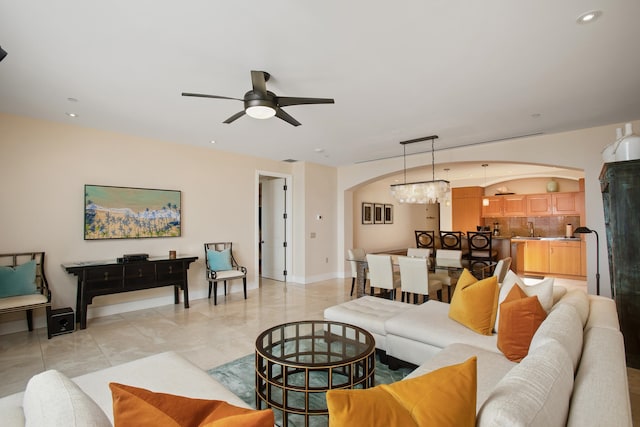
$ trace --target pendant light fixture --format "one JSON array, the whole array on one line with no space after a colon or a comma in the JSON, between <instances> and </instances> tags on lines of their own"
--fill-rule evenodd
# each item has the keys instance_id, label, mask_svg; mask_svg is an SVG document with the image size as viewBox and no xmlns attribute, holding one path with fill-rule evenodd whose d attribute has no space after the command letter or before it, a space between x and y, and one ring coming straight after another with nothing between
<instances>
[{"instance_id":1,"label":"pendant light fixture","mask_svg":"<svg viewBox=\"0 0 640 427\"><path fill-rule=\"evenodd\" d=\"M484 163L486 164L482 164L482 166L484 170L484 187L483 192L486 192L486 185L487 187L486 180L486 169L488 166L488 164ZM483 196L482 205L484 206L488 206L490 205L490 201L489 200L486 196L486 193L484 198Z\"/></svg>"},{"instance_id":2,"label":"pendant light fixture","mask_svg":"<svg viewBox=\"0 0 640 427\"><path fill-rule=\"evenodd\" d=\"M450 199L450 185L449 181L443 180L435 180L435 172L434 141L439 137L436 135L400 142L403 147L404 173L404 184L399 184L391 185L391 194L397 199L399 203L420 204L431 204L445 202ZM432 142L432 180L418 182L406 183L406 145L429 140Z\"/></svg>"}]
</instances>

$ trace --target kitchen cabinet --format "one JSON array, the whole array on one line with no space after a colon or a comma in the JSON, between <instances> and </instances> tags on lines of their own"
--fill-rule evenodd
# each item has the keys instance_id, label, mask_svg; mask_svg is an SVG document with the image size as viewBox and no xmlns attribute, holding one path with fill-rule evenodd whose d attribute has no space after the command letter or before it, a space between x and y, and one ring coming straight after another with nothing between
<instances>
[{"instance_id":1,"label":"kitchen cabinet","mask_svg":"<svg viewBox=\"0 0 640 427\"><path fill-rule=\"evenodd\" d=\"M527 195L513 195L508 195L500 196L503 201L503 216L510 217L522 217L526 216L527 201L526 203Z\"/></svg>"},{"instance_id":2,"label":"kitchen cabinet","mask_svg":"<svg viewBox=\"0 0 640 427\"><path fill-rule=\"evenodd\" d=\"M488 200L489 205L485 206L483 203L482 210L482 217L523 217L527 215L526 208L526 195L501 195L499 196L490 196L482 198Z\"/></svg>"},{"instance_id":3,"label":"kitchen cabinet","mask_svg":"<svg viewBox=\"0 0 640 427\"><path fill-rule=\"evenodd\" d=\"M526 272L537 273L542 273L546 274L549 273L549 241L537 240L526 240L524 250L524 269Z\"/></svg>"},{"instance_id":4,"label":"kitchen cabinet","mask_svg":"<svg viewBox=\"0 0 640 427\"><path fill-rule=\"evenodd\" d=\"M581 215L581 205L584 206L584 193L576 192L568 192L564 193L552 193L552 210L554 215Z\"/></svg>"},{"instance_id":5,"label":"kitchen cabinet","mask_svg":"<svg viewBox=\"0 0 640 427\"><path fill-rule=\"evenodd\" d=\"M581 241L549 241L549 272L554 274L563 275L572 275L576 276L581 275Z\"/></svg>"},{"instance_id":6,"label":"kitchen cabinet","mask_svg":"<svg viewBox=\"0 0 640 427\"><path fill-rule=\"evenodd\" d=\"M526 216L547 216L552 215L553 210L552 205L552 198L551 194L545 193L547 194L531 194L526 196Z\"/></svg>"},{"instance_id":7,"label":"kitchen cabinet","mask_svg":"<svg viewBox=\"0 0 640 427\"><path fill-rule=\"evenodd\" d=\"M514 240L511 242L517 242L519 247L518 252L519 258L524 259L522 270L518 265L518 271L524 273L543 274L547 274L563 276L582 276L582 245L580 240L526 240ZM519 252L522 247L522 253Z\"/></svg>"},{"instance_id":8,"label":"kitchen cabinet","mask_svg":"<svg viewBox=\"0 0 640 427\"><path fill-rule=\"evenodd\" d=\"M481 214L483 190L481 187L460 187L452 189L452 224L453 230L460 230L464 232L476 230L476 226L481 225Z\"/></svg>"},{"instance_id":9,"label":"kitchen cabinet","mask_svg":"<svg viewBox=\"0 0 640 427\"><path fill-rule=\"evenodd\" d=\"M482 209L482 217L498 217L503 216L503 203L504 201L501 196L488 196L483 198ZM488 200L488 204L486 206L484 200Z\"/></svg>"}]
</instances>

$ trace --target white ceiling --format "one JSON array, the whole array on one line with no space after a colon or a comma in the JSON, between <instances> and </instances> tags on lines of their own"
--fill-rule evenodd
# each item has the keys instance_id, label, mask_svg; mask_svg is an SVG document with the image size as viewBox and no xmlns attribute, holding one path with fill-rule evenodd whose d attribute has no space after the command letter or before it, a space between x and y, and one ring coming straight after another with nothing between
<instances>
[{"instance_id":1,"label":"white ceiling","mask_svg":"<svg viewBox=\"0 0 640 427\"><path fill-rule=\"evenodd\" d=\"M15 114L180 143L208 146L215 140L213 148L280 160L295 159L337 166L402 154L398 142L437 133L436 149L531 134L550 133L640 119L640 57L637 45L640 40L640 0L546 0L530 1L496 0L474 1L426 0L385 2L368 0L336 1L273 0L269 1L179 1L0 0L0 46L9 53L0 65L0 112ZM267 70L272 76L267 88L281 96L334 97L335 105L303 105L284 108L303 125L296 128L278 119L256 120L245 116L230 125L221 122L242 109L240 101L180 97L181 92L197 92L241 98L251 86L250 70ZM602 10L600 19L588 25L575 23L579 14L592 9Z\"/></svg>"}]
</instances>

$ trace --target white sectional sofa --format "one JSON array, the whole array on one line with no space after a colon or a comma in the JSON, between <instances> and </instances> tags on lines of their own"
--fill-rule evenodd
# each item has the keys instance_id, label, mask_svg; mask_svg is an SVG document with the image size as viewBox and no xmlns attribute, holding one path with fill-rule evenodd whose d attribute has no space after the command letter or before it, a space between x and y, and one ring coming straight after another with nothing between
<instances>
[{"instance_id":1,"label":"white sectional sofa","mask_svg":"<svg viewBox=\"0 0 640 427\"><path fill-rule=\"evenodd\" d=\"M385 352L391 367L397 362L407 362L418 367L407 378L418 376L441 367L463 362L473 355L477 356L477 426L631 426L632 421L623 338L620 332L615 303L611 299L588 295L579 289L567 293L556 302L532 339L528 355L518 363L512 362L501 353L497 346L497 333L490 336L478 334L448 317L449 304L431 300L418 306L370 297L352 300L325 310L325 319L352 323L374 333L378 349Z\"/></svg>"},{"instance_id":2,"label":"white sectional sofa","mask_svg":"<svg viewBox=\"0 0 640 427\"><path fill-rule=\"evenodd\" d=\"M195 398L223 400L233 405L249 409L247 404L202 370L174 352L165 352L77 377L71 379L86 396L62 386L53 384L58 392L52 393L45 381L50 382L48 372L39 375L44 376L32 391L17 393L0 399L1 426L7 427L33 425L33 421L26 423L25 414L31 419L46 417L46 423L38 425L75 426L97 426L113 424L112 397L108 384L114 382L130 385L154 391ZM93 412L86 409L93 406Z\"/></svg>"}]
</instances>

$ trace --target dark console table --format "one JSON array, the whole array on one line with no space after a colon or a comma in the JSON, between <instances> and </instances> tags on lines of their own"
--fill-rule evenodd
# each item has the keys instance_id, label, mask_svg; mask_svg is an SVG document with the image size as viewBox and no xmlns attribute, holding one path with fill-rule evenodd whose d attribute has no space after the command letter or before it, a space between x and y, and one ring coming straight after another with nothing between
<instances>
[{"instance_id":1,"label":"dark console table","mask_svg":"<svg viewBox=\"0 0 640 427\"><path fill-rule=\"evenodd\" d=\"M174 298L175 304L179 304L179 289L183 289L184 299L184 307L189 308L187 272L190 264L199 258L197 257L183 257L172 259L165 257L154 257L144 261L120 263L114 260L110 261L95 261L64 264L62 266L67 272L78 276L78 286L76 302L76 318L80 323L80 329L85 329L87 324L87 308L94 297L104 295L168 286L174 286Z\"/></svg>"}]
</instances>

